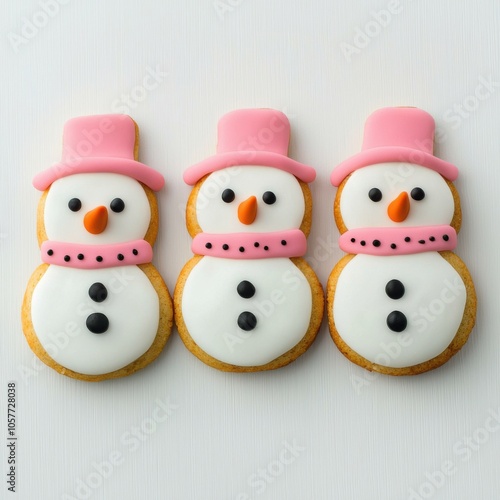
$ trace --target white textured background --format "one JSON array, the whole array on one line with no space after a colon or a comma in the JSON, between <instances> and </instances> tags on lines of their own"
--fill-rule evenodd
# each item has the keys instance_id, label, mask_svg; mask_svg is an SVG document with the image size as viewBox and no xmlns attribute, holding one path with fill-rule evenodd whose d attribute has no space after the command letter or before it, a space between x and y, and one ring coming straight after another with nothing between
<instances>
[{"instance_id":1,"label":"white textured background","mask_svg":"<svg viewBox=\"0 0 500 500\"><path fill-rule=\"evenodd\" d=\"M8 1L0 11L0 159L1 339L0 436L6 435L6 381L15 380L18 386L18 493L10 494L3 479L0 484L0 498L55 500L81 498L113 500L146 498L231 500L266 499L486 499L500 498L500 436L489 415L500 411L499 247L500 157L500 3L493 1L388 1L187 0L181 1L67 0L45 17L39 0ZM328 182L332 167L360 149L364 119L376 108L389 105L415 105L430 111L442 132L436 154L458 165L461 173L457 186L462 197L464 220L457 250L475 277L479 302L477 325L465 349L441 369L409 379L372 376L340 356L329 336L325 322L313 347L295 363L275 372L241 375L220 373L199 362L184 347L175 330L162 356L151 366L130 378L92 385L69 379L37 364L22 335L19 315L25 285L39 261L34 221L39 194L31 185L33 175L60 159L63 123L72 116L127 111L141 126L141 160L164 173L168 187L160 193L161 228L153 259L172 291L181 267L190 256L190 239L184 227L183 208L190 190L180 178L185 167L215 152L217 118L238 107L274 107L288 114L292 125L291 157L316 166L319 178L312 184L315 209L308 254L323 284L341 254L335 244L338 235L331 212L335 191ZM164 73L157 87L142 96L140 87L149 67ZM157 399L177 407L165 421L152 425ZM111 460L109 456L122 458L105 479L97 475L93 464ZM294 461L284 466L277 462L286 442L299 447ZM395 13L380 26L372 13L391 8ZM7 450L1 438L0 473L5 479ZM364 45L348 60L342 49L343 44ZM127 105L122 95L141 96ZM30 32L29 21L45 25ZM18 45L22 30L31 37ZM372 35L363 41L359 29ZM437 473L446 464L448 475ZM80 482L91 482L88 492Z\"/></svg>"}]
</instances>

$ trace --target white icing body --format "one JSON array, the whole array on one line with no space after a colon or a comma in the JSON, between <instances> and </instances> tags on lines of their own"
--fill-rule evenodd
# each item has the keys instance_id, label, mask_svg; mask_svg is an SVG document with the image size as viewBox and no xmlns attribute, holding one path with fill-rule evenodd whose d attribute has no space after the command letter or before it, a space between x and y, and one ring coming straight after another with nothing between
<instances>
[{"instance_id":1,"label":"white icing body","mask_svg":"<svg viewBox=\"0 0 500 500\"><path fill-rule=\"evenodd\" d=\"M382 256L356 255L342 270L338 279L333 304L333 309L335 328L345 343L353 350L371 362L393 368L409 367L429 360L444 352L455 336L463 317L466 299L466 291L462 278L452 266L435 251L418 254L386 257ZM392 331L387 325L387 316L393 311L400 311L406 316L408 324L405 330L399 333ZM402 298L390 299L385 291L386 284L393 279L401 280L406 290Z\"/></svg>"},{"instance_id":2,"label":"white icing body","mask_svg":"<svg viewBox=\"0 0 500 500\"><path fill-rule=\"evenodd\" d=\"M64 367L79 373L90 375L98 375L108 373L124 367L144 354L153 343L157 333L159 322L159 300L155 290L145 273L138 266L125 266L94 270L83 270L51 265L36 286L32 296L31 310L32 322L39 341L52 359ZM103 333L96 334L89 331L86 325L86 318L93 313L104 313L109 321L109 329ZM93 283L101 283L107 288L107 298L99 303L92 300L88 292Z\"/></svg>"},{"instance_id":3,"label":"white icing body","mask_svg":"<svg viewBox=\"0 0 500 500\"><path fill-rule=\"evenodd\" d=\"M253 260L238 260L209 257L203 257L191 271L185 284L182 299L182 312L185 324L193 340L209 355L223 362L240 366L260 366L268 363L285 353L300 342L308 330L312 308L312 295L310 286L305 276L288 258L277 258ZM257 319L257 326L252 331L245 331L238 326L238 316L245 311L253 313ZM243 298L237 292L238 283L245 280L251 282L255 288L255 295L250 298Z\"/></svg>"}]
</instances>

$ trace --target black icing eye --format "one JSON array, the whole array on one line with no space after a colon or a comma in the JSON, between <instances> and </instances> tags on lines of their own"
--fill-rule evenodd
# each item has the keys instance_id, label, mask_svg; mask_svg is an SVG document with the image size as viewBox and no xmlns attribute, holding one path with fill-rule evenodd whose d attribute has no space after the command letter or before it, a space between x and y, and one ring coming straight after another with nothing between
<instances>
[{"instance_id":1,"label":"black icing eye","mask_svg":"<svg viewBox=\"0 0 500 500\"><path fill-rule=\"evenodd\" d=\"M73 198L68 202L68 206L71 211L76 212L80 210L82 206L81 200L77 198Z\"/></svg>"},{"instance_id":2,"label":"black icing eye","mask_svg":"<svg viewBox=\"0 0 500 500\"><path fill-rule=\"evenodd\" d=\"M425 192L419 187L414 187L411 192L411 196L414 200L419 201L421 201L425 196Z\"/></svg>"},{"instance_id":3,"label":"black icing eye","mask_svg":"<svg viewBox=\"0 0 500 500\"><path fill-rule=\"evenodd\" d=\"M124 201L120 198L116 198L112 200L110 204L110 207L112 211L118 213L123 211L125 207L125 205Z\"/></svg>"},{"instance_id":4,"label":"black icing eye","mask_svg":"<svg viewBox=\"0 0 500 500\"><path fill-rule=\"evenodd\" d=\"M276 195L271 191L267 191L263 194L262 198L265 204L271 205L275 203L276 201Z\"/></svg>"},{"instance_id":5,"label":"black icing eye","mask_svg":"<svg viewBox=\"0 0 500 500\"><path fill-rule=\"evenodd\" d=\"M229 189L225 189L222 193L222 200L226 203L231 203L235 198L235 194L233 190Z\"/></svg>"},{"instance_id":6,"label":"black icing eye","mask_svg":"<svg viewBox=\"0 0 500 500\"><path fill-rule=\"evenodd\" d=\"M368 195L370 199L374 202L379 202L382 198L382 192L377 188L373 188L369 191Z\"/></svg>"}]
</instances>

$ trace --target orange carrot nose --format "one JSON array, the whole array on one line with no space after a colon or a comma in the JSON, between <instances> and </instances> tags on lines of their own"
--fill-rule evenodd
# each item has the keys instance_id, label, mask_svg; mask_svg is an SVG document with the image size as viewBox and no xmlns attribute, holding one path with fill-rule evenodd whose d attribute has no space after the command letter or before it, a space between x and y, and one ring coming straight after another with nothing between
<instances>
[{"instance_id":1,"label":"orange carrot nose","mask_svg":"<svg viewBox=\"0 0 500 500\"><path fill-rule=\"evenodd\" d=\"M92 234L98 234L102 233L105 229L107 225L108 219L108 212L106 206L99 206L85 214L84 219L84 226L86 230Z\"/></svg>"},{"instance_id":2,"label":"orange carrot nose","mask_svg":"<svg viewBox=\"0 0 500 500\"><path fill-rule=\"evenodd\" d=\"M253 223L256 217L257 213L257 200L255 196L251 196L241 203L238 207L238 220L244 224L249 225Z\"/></svg>"},{"instance_id":3,"label":"orange carrot nose","mask_svg":"<svg viewBox=\"0 0 500 500\"><path fill-rule=\"evenodd\" d=\"M387 211L388 215L390 219L396 222L400 222L404 221L407 217L409 213L410 209L410 205L409 198L407 192L403 191L389 204Z\"/></svg>"}]
</instances>

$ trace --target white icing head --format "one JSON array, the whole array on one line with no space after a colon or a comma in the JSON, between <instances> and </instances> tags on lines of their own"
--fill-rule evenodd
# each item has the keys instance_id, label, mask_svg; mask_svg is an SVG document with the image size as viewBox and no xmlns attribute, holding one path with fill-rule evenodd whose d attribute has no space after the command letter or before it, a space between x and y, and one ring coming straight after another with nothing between
<instances>
[{"instance_id":1,"label":"white icing head","mask_svg":"<svg viewBox=\"0 0 500 500\"><path fill-rule=\"evenodd\" d=\"M383 163L362 168L353 172L346 182L340 194L340 212L345 226L349 229L368 227L401 227L451 224L455 208L452 192L443 177L433 170L422 166L406 163Z\"/></svg>"},{"instance_id":2,"label":"white icing head","mask_svg":"<svg viewBox=\"0 0 500 500\"><path fill-rule=\"evenodd\" d=\"M46 197L44 211L44 222L47 239L72 243L95 244L111 244L125 242L144 238L150 224L151 212L149 201L141 184L134 179L120 174L108 173L81 173L59 179L52 184Z\"/></svg>"},{"instance_id":3,"label":"white icing head","mask_svg":"<svg viewBox=\"0 0 500 500\"><path fill-rule=\"evenodd\" d=\"M270 232L300 228L305 212L305 200L299 181L290 173L273 167L257 166L238 166L215 171L208 176L200 187L196 200L196 214L199 225L204 232L223 234L241 232Z\"/></svg>"}]
</instances>

